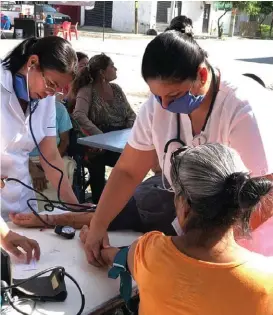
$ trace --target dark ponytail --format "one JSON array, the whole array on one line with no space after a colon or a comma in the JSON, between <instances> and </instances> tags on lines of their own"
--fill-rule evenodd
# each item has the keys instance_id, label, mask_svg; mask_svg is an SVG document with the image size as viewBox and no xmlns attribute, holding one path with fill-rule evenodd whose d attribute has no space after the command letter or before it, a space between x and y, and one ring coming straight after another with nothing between
<instances>
[{"instance_id":1,"label":"dark ponytail","mask_svg":"<svg viewBox=\"0 0 273 315\"><path fill-rule=\"evenodd\" d=\"M272 182L264 178L250 178L249 174L244 172L246 169L236 151L230 148L220 144L205 144L193 148L189 148L181 153L172 158L171 177L176 196L181 196L187 203L191 210L191 214L187 220L187 224L182 228L185 233L193 229L198 229L207 234L211 234L217 229L224 232L232 226L238 226L245 235L249 232L249 221L252 213L256 208L262 197L268 195L272 188Z\"/></svg>"},{"instance_id":2,"label":"dark ponytail","mask_svg":"<svg viewBox=\"0 0 273 315\"><path fill-rule=\"evenodd\" d=\"M8 70L11 71L12 75L16 74L19 70L23 68L31 55L37 55L39 59L39 65L42 70L48 69L57 71L63 73L68 73L74 75L77 67L77 56L70 43L61 37L53 36L48 37L40 38L31 37L23 41L10 52L2 62L3 66Z\"/></svg>"},{"instance_id":3,"label":"dark ponytail","mask_svg":"<svg viewBox=\"0 0 273 315\"><path fill-rule=\"evenodd\" d=\"M87 67L83 68L77 75L76 79L74 80L73 85L72 92L75 98L80 89L96 80L98 77L101 70L106 70L106 69L109 65L111 60L112 59L103 53L102 54L96 55L91 58L90 59Z\"/></svg>"},{"instance_id":4,"label":"dark ponytail","mask_svg":"<svg viewBox=\"0 0 273 315\"><path fill-rule=\"evenodd\" d=\"M188 35L190 37L194 37L193 28L193 24L191 19L184 15L183 15L175 17L171 20L170 25L166 28L165 32L168 31L172 30L177 31L184 34Z\"/></svg>"},{"instance_id":5,"label":"dark ponytail","mask_svg":"<svg viewBox=\"0 0 273 315\"><path fill-rule=\"evenodd\" d=\"M37 43L37 38L33 37L32 37L23 41L17 46L3 59L2 63L6 69L10 71L13 75L17 73L27 62L29 57L30 57L33 46Z\"/></svg>"},{"instance_id":6,"label":"dark ponytail","mask_svg":"<svg viewBox=\"0 0 273 315\"><path fill-rule=\"evenodd\" d=\"M184 33L172 30L160 34L153 39L146 48L142 61L142 75L145 81L152 79L158 79L173 82L181 82L188 79L193 81L196 80L199 66L204 62L206 62L207 54L192 37Z\"/></svg>"},{"instance_id":7,"label":"dark ponytail","mask_svg":"<svg viewBox=\"0 0 273 315\"><path fill-rule=\"evenodd\" d=\"M261 200L261 198L269 193L272 188L272 183L270 180L263 178L249 178L249 176L243 175L241 177L245 177L244 181L239 189L238 196L238 202L240 210L239 214L242 224L242 229L244 233L247 233L249 228L249 221L252 213L256 206Z\"/></svg>"}]
</instances>

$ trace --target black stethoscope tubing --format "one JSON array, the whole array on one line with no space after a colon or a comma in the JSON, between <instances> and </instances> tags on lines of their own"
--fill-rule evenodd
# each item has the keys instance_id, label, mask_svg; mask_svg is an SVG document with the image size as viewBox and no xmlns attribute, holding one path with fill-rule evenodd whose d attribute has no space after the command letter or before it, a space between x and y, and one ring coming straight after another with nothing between
<instances>
[{"instance_id":1,"label":"black stethoscope tubing","mask_svg":"<svg viewBox=\"0 0 273 315\"><path fill-rule=\"evenodd\" d=\"M204 124L201 130L202 133L205 129L209 118L210 118L214 105L216 98L218 92L216 75L214 70L213 67L210 67L212 72L213 86L213 96L208 113L207 114ZM181 130L181 126L180 115L179 113L176 114L177 126L177 134L176 138L171 139L168 141L167 142L164 147L164 154L166 154L171 143L178 143L182 146L186 146L185 142L181 139L181 135L180 134Z\"/></svg>"}]
</instances>

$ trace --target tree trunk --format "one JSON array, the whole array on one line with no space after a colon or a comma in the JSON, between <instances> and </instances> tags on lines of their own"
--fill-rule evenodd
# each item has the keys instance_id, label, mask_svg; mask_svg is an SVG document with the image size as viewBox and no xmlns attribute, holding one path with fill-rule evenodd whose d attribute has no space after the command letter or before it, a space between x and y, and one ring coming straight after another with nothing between
<instances>
[{"instance_id":1,"label":"tree trunk","mask_svg":"<svg viewBox=\"0 0 273 315\"><path fill-rule=\"evenodd\" d=\"M272 15L271 25L270 26L270 30L269 34L270 38L272 37L273 23L273 17Z\"/></svg>"},{"instance_id":2,"label":"tree trunk","mask_svg":"<svg viewBox=\"0 0 273 315\"><path fill-rule=\"evenodd\" d=\"M222 31L220 22L221 20L228 11L225 11L218 19L217 23L218 27L218 38L221 39L222 37L223 29Z\"/></svg>"},{"instance_id":3,"label":"tree trunk","mask_svg":"<svg viewBox=\"0 0 273 315\"><path fill-rule=\"evenodd\" d=\"M265 14L263 18L260 22L259 20L259 27L258 36L256 37L262 37L262 25L266 17L266 16Z\"/></svg>"}]
</instances>

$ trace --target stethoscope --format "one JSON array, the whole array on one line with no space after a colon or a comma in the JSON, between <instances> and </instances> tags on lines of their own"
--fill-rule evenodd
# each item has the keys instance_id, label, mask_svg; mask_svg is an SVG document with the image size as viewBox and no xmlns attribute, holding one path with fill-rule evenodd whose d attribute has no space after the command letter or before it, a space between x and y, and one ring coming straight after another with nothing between
<instances>
[{"instance_id":1,"label":"stethoscope","mask_svg":"<svg viewBox=\"0 0 273 315\"><path fill-rule=\"evenodd\" d=\"M207 142L207 138L204 133L207 123L211 115L217 95L218 91L218 84L215 72L212 66L211 68L210 66L212 74L213 90L213 95L212 100L210 104L209 110L206 116L206 118L202 128L200 134L194 137L192 143L195 146L199 145L204 144ZM162 176L162 181L163 189L172 192L174 191L170 188L168 189L165 184L164 170L165 166L165 161L169 146L173 143L177 143L181 145L182 147L187 145L186 144L181 138L180 131L181 133L181 125L180 114L178 113L176 114L177 128L177 135L175 138L171 139L165 144L164 149L163 159Z\"/></svg>"}]
</instances>

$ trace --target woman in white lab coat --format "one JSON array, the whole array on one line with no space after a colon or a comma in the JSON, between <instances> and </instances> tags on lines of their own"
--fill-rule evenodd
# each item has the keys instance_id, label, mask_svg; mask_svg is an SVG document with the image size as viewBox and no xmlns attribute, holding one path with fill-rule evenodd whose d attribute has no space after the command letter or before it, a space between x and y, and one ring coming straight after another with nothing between
<instances>
[{"instance_id":1,"label":"woman in white lab coat","mask_svg":"<svg viewBox=\"0 0 273 315\"><path fill-rule=\"evenodd\" d=\"M1 178L15 178L30 186L31 182L28 165L29 161L29 154L35 146L30 126L31 121L32 132L45 159L59 169L63 170L63 162L56 145L56 130L55 94L72 81L77 67L77 57L70 43L59 37L52 36L39 39L33 38L26 39L11 51L1 62L0 70L1 75ZM25 212L30 211L27 201L35 196L33 191L14 181L6 181L1 190L1 214L4 221L1 221L1 230L6 231L5 223L11 212ZM12 236L9 241L10 233L1 233L2 246L19 256L17 247L21 246L27 253L29 258L33 249L37 248L37 244L30 243L26 246L18 245L18 240L14 244ZM74 194L66 176L64 175L60 191L60 197L64 202L78 204L78 200ZM60 172L52 167L41 157L41 165L49 182L57 189L60 179ZM30 202L32 207L37 210L37 204L35 200Z\"/></svg>"}]
</instances>

